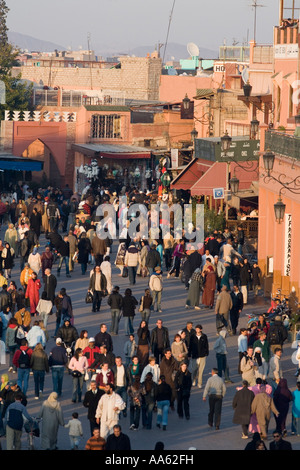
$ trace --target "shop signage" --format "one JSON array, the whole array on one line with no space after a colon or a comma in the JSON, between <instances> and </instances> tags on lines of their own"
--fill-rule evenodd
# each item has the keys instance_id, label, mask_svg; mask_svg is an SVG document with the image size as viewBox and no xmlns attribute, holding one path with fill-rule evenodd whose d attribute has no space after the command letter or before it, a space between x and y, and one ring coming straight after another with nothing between
<instances>
[{"instance_id":1,"label":"shop signage","mask_svg":"<svg viewBox=\"0 0 300 470\"><path fill-rule=\"evenodd\" d=\"M284 276L290 276L291 266L291 247L292 225L292 215L290 214L286 214L285 217L285 226L284 253Z\"/></svg>"}]
</instances>

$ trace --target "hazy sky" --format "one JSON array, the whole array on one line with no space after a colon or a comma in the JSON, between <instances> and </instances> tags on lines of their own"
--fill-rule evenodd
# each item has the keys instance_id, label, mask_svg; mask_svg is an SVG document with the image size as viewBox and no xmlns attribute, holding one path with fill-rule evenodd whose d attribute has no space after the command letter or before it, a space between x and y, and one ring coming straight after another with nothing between
<instances>
[{"instance_id":1,"label":"hazy sky","mask_svg":"<svg viewBox=\"0 0 300 470\"><path fill-rule=\"evenodd\" d=\"M89 34L91 48L97 51L109 48L129 53L132 48L139 46L155 46L158 42L165 43L169 21L174 0L49 0L7 0L7 5L10 9L7 22L9 30L53 42L66 47L87 49ZM226 40L227 45L231 45L234 39L240 43L253 38L254 10L252 6L255 0L175 0L168 42L183 44L194 41L198 46L216 50ZM256 0L256 4L265 6L257 8L257 34L256 38L258 43L272 43L273 33L273 26L278 24L278 0Z\"/></svg>"}]
</instances>

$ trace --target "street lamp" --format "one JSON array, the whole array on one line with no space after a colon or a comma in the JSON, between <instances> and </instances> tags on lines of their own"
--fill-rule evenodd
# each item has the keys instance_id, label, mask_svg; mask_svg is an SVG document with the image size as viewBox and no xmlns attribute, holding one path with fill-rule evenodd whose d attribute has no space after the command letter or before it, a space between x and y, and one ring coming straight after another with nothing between
<instances>
[{"instance_id":1,"label":"street lamp","mask_svg":"<svg viewBox=\"0 0 300 470\"><path fill-rule=\"evenodd\" d=\"M281 196L280 194L277 203L274 204L274 209L276 222L277 222L280 224L283 220L285 212L286 205L282 202Z\"/></svg>"},{"instance_id":2,"label":"street lamp","mask_svg":"<svg viewBox=\"0 0 300 470\"><path fill-rule=\"evenodd\" d=\"M263 159L264 167L269 177L270 173L273 169L275 159L275 155L270 149L266 149L268 150L263 154Z\"/></svg>"},{"instance_id":3,"label":"street lamp","mask_svg":"<svg viewBox=\"0 0 300 470\"><path fill-rule=\"evenodd\" d=\"M229 149L231 145L232 139L228 134L227 130L226 129L225 136L224 134L221 138L221 145L222 151L226 153Z\"/></svg>"},{"instance_id":4,"label":"street lamp","mask_svg":"<svg viewBox=\"0 0 300 470\"><path fill-rule=\"evenodd\" d=\"M195 128L195 126L191 132L192 142L194 143L196 138L198 137L198 132Z\"/></svg>"},{"instance_id":5,"label":"street lamp","mask_svg":"<svg viewBox=\"0 0 300 470\"><path fill-rule=\"evenodd\" d=\"M259 126L259 122L255 117L250 123L250 131L251 139L255 139L256 136L258 132Z\"/></svg>"},{"instance_id":6,"label":"street lamp","mask_svg":"<svg viewBox=\"0 0 300 470\"><path fill-rule=\"evenodd\" d=\"M189 99L187 94L186 94L184 99L182 100L183 106L184 109L187 110L189 109L190 103L190 99Z\"/></svg>"},{"instance_id":7,"label":"street lamp","mask_svg":"<svg viewBox=\"0 0 300 470\"><path fill-rule=\"evenodd\" d=\"M238 192L239 188L239 179L234 175L229 181L231 190L233 194L236 194Z\"/></svg>"}]
</instances>

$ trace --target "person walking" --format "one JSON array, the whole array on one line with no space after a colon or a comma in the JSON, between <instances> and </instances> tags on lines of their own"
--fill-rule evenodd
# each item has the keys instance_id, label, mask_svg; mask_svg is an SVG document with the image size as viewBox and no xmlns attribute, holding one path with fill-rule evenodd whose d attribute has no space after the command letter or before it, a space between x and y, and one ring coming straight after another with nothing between
<instances>
[{"instance_id":1,"label":"person walking","mask_svg":"<svg viewBox=\"0 0 300 470\"><path fill-rule=\"evenodd\" d=\"M273 392L277 387L279 383L279 382L283 377L283 372L281 362L282 353L282 349L280 348L276 348L273 355L270 360L269 367L269 372L268 376L271 381Z\"/></svg>"},{"instance_id":2,"label":"person walking","mask_svg":"<svg viewBox=\"0 0 300 470\"><path fill-rule=\"evenodd\" d=\"M296 386L297 386L296 390L293 391L292 394L293 401L292 406L292 418L291 431L292 435L295 435L300 436L300 382L297 382Z\"/></svg>"},{"instance_id":3,"label":"person walking","mask_svg":"<svg viewBox=\"0 0 300 470\"><path fill-rule=\"evenodd\" d=\"M209 354L209 345L207 335L203 333L203 329L202 325L198 324L195 328L195 334L191 335L189 343L188 356L190 359L190 368L192 376L192 382L193 386L198 385L198 388L202 388L203 373L206 363L206 359Z\"/></svg>"},{"instance_id":4,"label":"person walking","mask_svg":"<svg viewBox=\"0 0 300 470\"><path fill-rule=\"evenodd\" d=\"M142 369L148 364L150 345L150 334L149 330L148 325L145 321L142 320L139 327L137 331L138 342L137 351L137 355L139 359L139 362L142 368Z\"/></svg>"},{"instance_id":5,"label":"person walking","mask_svg":"<svg viewBox=\"0 0 300 470\"><path fill-rule=\"evenodd\" d=\"M292 446L290 442L282 439L282 434L278 431L274 431L273 436L274 440L271 442L270 443L269 449L273 451L274 450L281 450L279 451L286 450L292 450Z\"/></svg>"},{"instance_id":6,"label":"person walking","mask_svg":"<svg viewBox=\"0 0 300 470\"><path fill-rule=\"evenodd\" d=\"M243 309L243 296L239 289L238 285L234 285L232 290L230 294L231 295L232 303L232 307L230 310L230 321L233 335L235 335L238 327L239 319L241 313Z\"/></svg>"},{"instance_id":7,"label":"person walking","mask_svg":"<svg viewBox=\"0 0 300 470\"><path fill-rule=\"evenodd\" d=\"M44 349L43 345L41 343L37 343L32 353L30 360L30 366L32 370L33 374L34 381L35 399L39 399L43 395L45 379L45 375L49 372L49 362L47 354Z\"/></svg>"},{"instance_id":8,"label":"person walking","mask_svg":"<svg viewBox=\"0 0 300 470\"><path fill-rule=\"evenodd\" d=\"M81 274L84 275L86 274L88 261L89 261L89 256L92 250L91 242L90 241L87 237L85 232L82 232L79 239L78 246L78 256L77 260L78 262L81 266ZM94 239L95 239L99 237L94 237Z\"/></svg>"},{"instance_id":9,"label":"person walking","mask_svg":"<svg viewBox=\"0 0 300 470\"><path fill-rule=\"evenodd\" d=\"M92 312L99 312L101 306L102 300L105 296L107 292L107 283L105 275L101 272L101 270L100 266L96 265L94 269L94 271L90 278L89 287L89 292L92 292L93 294Z\"/></svg>"},{"instance_id":10,"label":"person walking","mask_svg":"<svg viewBox=\"0 0 300 470\"><path fill-rule=\"evenodd\" d=\"M5 414L4 419L6 434L6 450L21 450L21 444L22 430L24 422L24 418L28 420L31 424L33 421L32 417L29 414L26 408L22 403L23 395L18 392L15 396L14 400L7 408Z\"/></svg>"},{"instance_id":11,"label":"person walking","mask_svg":"<svg viewBox=\"0 0 300 470\"><path fill-rule=\"evenodd\" d=\"M122 399L118 394L114 392L114 386L112 383L108 383L105 387L105 392L99 400L95 415L97 424L100 425L100 434L105 440L108 435L112 433L114 425L118 424L120 412L124 409L126 405Z\"/></svg>"},{"instance_id":12,"label":"person walking","mask_svg":"<svg viewBox=\"0 0 300 470\"><path fill-rule=\"evenodd\" d=\"M161 429L161 424L163 430L167 430L168 420L168 415L171 401L172 397L172 390L169 384L167 383L164 375L161 375L159 381L157 392L157 415L156 426Z\"/></svg>"},{"instance_id":13,"label":"person walking","mask_svg":"<svg viewBox=\"0 0 300 470\"><path fill-rule=\"evenodd\" d=\"M262 439L267 439L269 423L271 416L272 411L276 416L279 414L274 404L273 398L266 393L266 389L264 385L261 385L259 392L255 396L252 402L251 407L251 412L256 414L257 422L260 429Z\"/></svg>"},{"instance_id":14,"label":"person walking","mask_svg":"<svg viewBox=\"0 0 300 470\"><path fill-rule=\"evenodd\" d=\"M29 278L25 296L25 298L29 299L30 307L30 311L31 315L35 315L37 314L37 310L36 309L40 298L39 291L41 287L41 283L39 279L38 280L37 275L34 271L31 276L31 278Z\"/></svg>"},{"instance_id":15,"label":"person walking","mask_svg":"<svg viewBox=\"0 0 300 470\"><path fill-rule=\"evenodd\" d=\"M118 424L113 427L113 433L108 436L107 437L106 443L105 450L112 451L130 451L131 449L131 444L130 440L128 436L122 432L122 427Z\"/></svg>"},{"instance_id":16,"label":"person walking","mask_svg":"<svg viewBox=\"0 0 300 470\"><path fill-rule=\"evenodd\" d=\"M175 334L174 339L171 345L171 351L173 356L177 361L179 363L184 362L188 363L188 350L186 344L182 339L179 333Z\"/></svg>"},{"instance_id":17,"label":"person walking","mask_svg":"<svg viewBox=\"0 0 300 470\"><path fill-rule=\"evenodd\" d=\"M247 352L242 359L240 363L240 367L242 374L242 379L247 381L251 387L256 385L256 372L258 368L258 364L255 359L253 347L248 345Z\"/></svg>"},{"instance_id":18,"label":"person walking","mask_svg":"<svg viewBox=\"0 0 300 470\"><path fill-rule=\"evenodd\" d=\"M274 392L273 397L274 404L279 413L278 417L275 414L276 427L276 431L279 431L284 438L287 434L287 430L286 425L287 418L289 411L289 406L293 400L293 396L291 392L288 387L287 381L285 378L281 378Z\"/></svg>"},{"instance_id":19,"label":"person walking","mask_svg":"<svg viewBox=\"0 0 300 470\"><path fill-rule=\"evenodd\" d=\"M227 350L226 340L227 332L226 330L222 330L219 335L214 345L214 350L216 355L218 374L221 378L224 372L225 383L229 383L233 383L232 382L229 375L229 368L227 358L228 351Z\"/></svg>"},{"instance_id":20,"label":"person walking","mask_svg":"<svg viewBox=\"0 0 300 470\"><path fill-rule=\"evenodd\" d=\"M44 324L45 328L47 328L49 315L53 314L52 313L53 304L52 301L47 299L47 292L43 291L40 299L39 300L36 310Z\"/></svg>"},{"instance_id":21,"label":"person walking","mask_svg":"<svg viewBox=\"0 0 300 470\"><path fill-rule=\"evenodd\" d=\"M168 328L163 326L163 321L159 318L156 323L156 327L151 331L150 346L153 355L156 359L157 364L159 364L161 359L163 356L165 349L169 348L170 346L169 333Z\"/></svg>"},{"instance_id":22,"label":"person walking","mask_svg":"<svg viewBox=\"0 0 300 470\"><path fill-rule=\"evenodd\" d=\"M58 397L60 397L62 393L62 388L65 369L67 365L68 361L66 350L62 344L62 339L57 337L56 341L56 345L51 349L49 357L49 367L51 368L52 374L53 389L57 394Z\"/></svg>"},{"instance_id":23,"label":"person walking","mask_svg":"<svg viewBox=\"0 0 300 470\"><path fill-rule=\"evenodd\" d=\"M83 435L82 422L78 419L78 415L79 416L77 412L73 412L72 415L72 419L69 420L67 424L64 425L64 427L69 429L69 433L70 443L71 450L78 450L80 442L80 440Z\"/></svg>"},{"instance_id":24,"label":"person walking","mask_svg":"<svg viewBox=\"0 0 300 470\"><path fill-rule=\"evenodd\" d=\"M57 280L54 274L53 275L50 268L46 268L45 271L45 275L43 280L44 282L44 290L47 294L47 300L50 300L54 305L55 299L55 293L57 285Z\"/></svg>"},{"instance_id":25,"label":"person walking","mask_svg":"<svg viewBox=\"0 0 300 470\"><path fill-rule=\"evenodd\" d=\"M174 380L175 386L177 393L177 413L179 418L183 418L184 414L187 420L191 419L190 418L190 408L189 403L190 395L192 384L192 376L188 369L188 365L184 362L180 364L179 369L176 374Z\"/></svg>"},{"instance_id":26,"label":"person walking","mask_svg":"<svg viewBox=\"0 0 300 470\"><path fill-rule=\"evenodd\" d=\"M145 392L144 385L140 381L140 375L135 375L133 382L129 384L127 390L127 394L129 399L130 419L130 430L134 430L137 431L139 427L142 405L142 399Z\"/></svg>"},{"instance_id":27,"label":"person walking","mask_svg":"<svg viewBox=\"0 0 300 470\"><path fill-rule=\"evenodd\" d=\"M176 373L179 369L179 365L175 358L172 355L171 349L167 348L164 352L164 355L160 363L160 372L165 378L166 383L170 385L172 392L170 403L170 407L173 411L175 409L174 405L177 395L175 386L174 381L174 377Z\"/></svg>"},{"instance_id":28,"label":"person walking","mask_svg":"<svg viewBox=\"0 0 300 470\"><path fill-rule=\"evenodd\" d=\"M146 288L145 291L144 295L141 297L140 302L139 311L141 314L141 320L142 320L146 321L149 326L150 314L151 316L151 311L153 308L153 298L151 294L150 288Z\"/></svg>"},{"instance_id":29,"label":"person walking","mask_svg":"<svg viewBox=\"0 0 300 470\"><path fill-rule=\"evenodd\" d=\"M92 437L90 437L87 441L85 446L85 450L91 451L95 450L97 451L106 449L106 440L102 437L100 435L100 431L99 427L93 429L93 432Z\"/></svg>"},{"instance_id":30,"label":"person walking","mask_svg":"<svg viewBox=\"0 0 300 470\"><path fill-rule=\"evenodd\" d=\"M128 270L128 274L129 280L130 285L135 285L136 283L136 277L138 266L140 262L140 253L138 249L133 242L129 246L125 256L124 262L124 266L127 266Z\"/></svg>"},{"instance_id":31,"label":"person walking","mask_svg":"<svg viewBox=\"0 0 300 470\"><path fill-rule=\"evenodd\" d=\"M223 399L226 393L226 387L224 382L222 378L218 374L218 369L213 368L211 372L211 377L207 381L203 393L203 401L206 401L209 397L209 404L208 425L212 428L214 424L216 430L219 430L221 422L221 417L222 405Z\"/></svg>"},{"instance_id":32,"label":"person walking","mask_svg":"<svg viewBox=\"0 0 300 470\"><path fill-rule=\"evenodd\" d=\"M255 396L253 391L248 388L249 386L248 382L245 379L242 384L243 385L242 389L237 391L233 399L232 406L234 410L233 423L241 425L242 429L242 439L248 439L248 430L251 417L251 405L253 400Z\"/></svg>"},{"instance_id":33,"label":"person walking","mask_svg":"<svg viewBox=\"0 0 300 470\"><path fill-rule=\"evenodd\" d=\"M121 313L123 301L123 298L119 291L119 286L114 286L110 295L109 296L107 300L107 304L109 305L111 314L111 323L110 334L113 335L118 335L120 318L121 318Z\"/></svg>"},{"instance_id":34,"label":"person walking","mask_svg":"<svg viewBox=\"0 0 300 470\"><path fill-rule=\"evenodd\" d=\"M149 283L149 287L151 291L152 295L152 301L153 309L160 313L162 312L161 303L163 287L163 284L162 271L160 266L158 266L154 268L154 272L150 275Z\"/></svg>"},{"instance_id":35,"label":"person walking","mask_svg":"<svg viewBox=\"0 0 300 470\"><path fill-rule=\"evenodd\" d=\"M96 382L96 380L92 379L90 383L90 389L86 391L83 401L83 405L88 411L87 417L89 421L90 425L90 427L91 437L93 434L93 430L97 427L99 430L99 426L96 421L96 417L95 417L98 404L99 401L105 392L105 391L98 388Z\"/></svg>"},{"instance_id":36,"label":"person walking","mask_svg":"<svg viewBox=\"0 0 300 470\"><path fill-rule=\"evenodd\" d=\"M224 326L230 335L232 334L232 331L229 320L229 313L233 306L231 297L228 291L226 286L223 286L220 293L218 294L215 307L216 319L216 325L217 333L219 333Z\"/></svg>"},{"instance_id":37,"label":"person walking","mask_svg":"<svg viewBox=\"0 0 300 470\"><path fill-rule=\"evenodd\" d=\"M71 359L68 366L69 370L71 371L73 387L72 392L72 402L76 404L76 401L81 402L85 374L87 371L89 366L88 361L81 348L76 348L74 355Z\"/></svg>"},{"instance_id":38,"label":"person walking","mask_svg":"<svg viewBox=\"0 0 300 470\"><path fill-rule=\"evenodd\" d=\"M136 298L132 295L132 291L129 287L125 291L122 303L122 312L125 322L125 331L127 336L134 333L133 323L135 314L135 310L138 304L138 302Z\"/></svg>"},{"instance_id":39,"label":"person walking","mask_svg":"<svg viewBox=\"0 0 300 470\"><path fill-rule=\"evenodd\" d=\"M197 310L201 309L200 308L199 303L200 305L200 297L201 293L203 290L203 283L204 279L201 272L201 270L198 266L195 270L191 275L190 282L189 280L188 294L186 299L185 306L186 309L193 308Z\"/></svg>"},{"instance_id":40,"label":"person walking","mask_svg":"<svg viewBox=\"0 0 300 470\"><path fill-rule=\"evenodd\" d=\"M57 399L59 395L55 392L52 392L47 399L43 403L37 415L37 418L42 420L41 437L41 449L46 450L58 450L57 444L59 426L63 426L65 425L63 413L61 406Z\"/></svg>"},{"instance_id":41,"label":"person walking","mask_svg":"<svg viewBox=\"0 0 300 470\"><path fill-rule=\"evenodd\" d=\"M202 304L208 308L213 309L215 294L217 277L216 270L212 262L212 259L208 257L206 261L202 271L202 275L204 279L204 285L202 297Z\"/></svg>"},{"instance_id":42,"label":"person walking","mask_svg":"<svg viewBox=\"0 0 300 470\"><path fill-rule=\"evenodd\" d=\"M32 349L28 347L28 343L26 339L22 339L21 343L20 348L16 350L13 359L13 364L17 369L18 377L17 381L18 385L24 394L26 395L28 387L29 378L30 372L30 360L32 353Z\"/></svg>"},{"instance_id":43,"label":"person walking","mask_svg":"<svg viewBox=\"0 0 300 470\"><path fill-rule=\"evenodd\" d=\"M143 375L144 379L140 378L143 385L145 394L142 397L142 420L143 428L150 430L152 427L152 421L153 411L156 404L158 387L158 382L154 381L152 372L150 371ZM144 368L143 374L145 370Z\"/></svg>"}]
</instances>

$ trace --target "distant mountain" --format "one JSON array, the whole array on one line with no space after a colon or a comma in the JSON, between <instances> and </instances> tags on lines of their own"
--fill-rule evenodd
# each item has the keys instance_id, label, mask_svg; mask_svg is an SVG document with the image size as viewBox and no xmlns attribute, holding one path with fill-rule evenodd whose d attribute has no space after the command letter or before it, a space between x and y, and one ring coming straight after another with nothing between
<instances>
[{"instance_id":1,"label":"distant mountain","mask_svg":"<svg viewBox=\"0 0 300 470\"><path fill-rule=\"evenodd\" d=\"M51 52L56 49L60 51L66 50L66 47L51 42L42 40L26 35L20 33L8 31L8 38L10 43L21 49L26 50L30 52L36 51L37 52Z\"/></svg>"},{"instance_id":2,"label":"distant mountain","mask_svg":"<svg viewBox=\"0 0 300 470\"><path fill-rule=\"evenodd\" d=\"M9 31L8 34L9 41L16 46L24 50L25 49L31 52L52 52L57 49L60 52L68 49L64 46L47 41L42 40L23 34ZM155 49L155 45L149 46L139 46L132 48L120 48L116 47L112 48L108 45L98 44L94 41L93 48L97 56L101 56L105 59L108 57L122 55L127 55L139 57L144 57L149 53L151 54ZM174 43L169 43L165 51L163 45L159 51L162 58L163 56L165 61L185 59L189 58L186 45ZM206 59L213 59L218 58L219 54L218 51L205 48L199 46L199 57Z\"/></svg>"},{"instance_id":3,"label":"distant mountain","mask_svg":"<svg viewBox=\"0 0 300 470\"><path fill-rule=\"evenodd\" d=\"M122 49L116 50L116 48L113 50L105 50L99 44L97 54L98 54L105 58L114 55L127 55L139 57L144 57L149 53L151 54L155 49L155 45L149 46L139 46L134 48L128 49ZM185 59L189 59L189 54L187 51L187 46L185 45L174 43L170 43L167 45L166 52L163 45L160 50L160 55L165 61ZM199 57L206 59L214 59L218 58L219 54L218 50L213 50L205 48L199 46Z\"/></svg>"}]
</instances>

